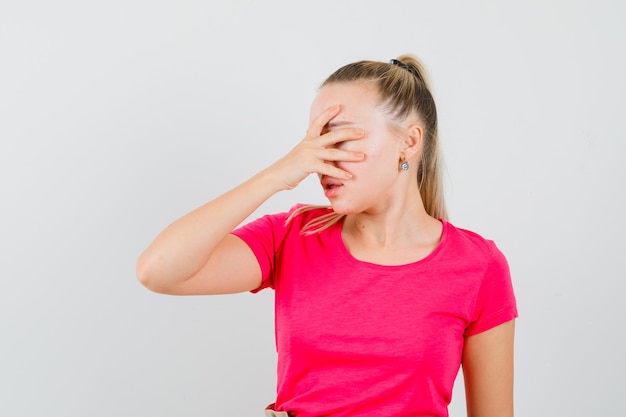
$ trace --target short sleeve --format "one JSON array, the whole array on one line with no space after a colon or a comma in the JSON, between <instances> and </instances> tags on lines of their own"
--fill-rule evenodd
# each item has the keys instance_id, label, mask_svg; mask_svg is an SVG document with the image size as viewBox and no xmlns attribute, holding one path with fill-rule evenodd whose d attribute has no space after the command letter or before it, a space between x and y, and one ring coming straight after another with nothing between
<instances>
[{"instance_id":1,"label":"short sleeve","mask_svg":"<svg viewBox=\"0 0 626 417\"><path fill-rule=\"evenodd\" d=\"M284 235L285 223L289 213L285 212L284 213L272 214L263 216L230 232L244 241L250 248L256 257L261 269L262 275L262 282L260 286L251 292L255 293L265 288L274 288L274 283L272 278L277 248L279 247Z\"/></svg>"},{"instance_id":2,"label":"short sleeve","mask_svg":"<svg viewBox=\"0 0 626 417\"><path fill-rule=\"evenodd\" d=\"M517 317L518 313L508 262L502 252L491 242L492 248L491 257L487 266L484 277L477 295L474 311L471 321L465 331L465 336L469 336L483 332Z\"/></svg>"}]
</instances>

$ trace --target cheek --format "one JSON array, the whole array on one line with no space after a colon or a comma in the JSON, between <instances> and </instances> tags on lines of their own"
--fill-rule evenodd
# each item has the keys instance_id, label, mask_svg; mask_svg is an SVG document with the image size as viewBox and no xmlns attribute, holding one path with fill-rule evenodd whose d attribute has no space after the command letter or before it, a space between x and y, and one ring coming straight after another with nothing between
<instances>
[{"instance_id":1,"label":"cheek","mask_svg":"<svg viewBox=\"0 0 626 417\"><path fill-rule=\"evenodd\" d=\"M387 178L394 173L392 167L387 159L378 154L366 152L365 160L357 162L338 162L338 167L351 173L359 185L365 187L374 186L380 182L387 182Z\"/></svg>"},{"instance_id":2,"label":"cheek","mask_svg":"<svg viewBox=\"0 0 626 417\"><path fill-rule=\"evenodd\" d=\"M399 152L393 145L393 139L386 137L382 138L376 137L363 138L365 139L342 142L336 145L337 149L353 152L363 152L365 155L365 160L358 162L347 162L343 161L336 163L339 167L348 171L357 176L368 176L375 181L378 177L396 174L399 161Z\"/></svg>"},{"instance_id":3,"label":"cheek","mask_svg":"<svg viewBox=\"0 0 626 417\"><path fill-rule=\"evenodd\" d=\"M390 146L368 146L366 149L362 150L366 156L365 160L369 163L371 169L377 172L383 172L389 169L393 165L395 165L395 161L398 159L397 152Z\"/></svg>"}]
</instances>

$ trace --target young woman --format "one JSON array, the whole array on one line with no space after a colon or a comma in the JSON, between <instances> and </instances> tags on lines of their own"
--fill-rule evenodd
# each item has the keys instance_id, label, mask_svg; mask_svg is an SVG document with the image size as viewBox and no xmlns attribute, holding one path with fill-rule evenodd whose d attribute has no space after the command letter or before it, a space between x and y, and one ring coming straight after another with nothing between
<instances>
[{"instance_id":1,"label":"young woman","mask_svg":"<svg viewBox=\"0 0 626 417\"><path fill-rule=\"evenodd\" d=\"M322 85L312 105L310 126L304 139L283 158L225 194L187 214L163 230L138 260L137 276L152 291L169 294L221 294L274 288L278 361L277 397L265 414L302 417L325 416L447 416L454 380L462 364L469 417L513 417L513 346L516 305L507 262L493 242L447 222L440 180L436 108L422 64L412 55L404 55L388 63L368 61L352 63L337 70ZM317 174L331 207L299 205L285 212L259 218L242 227L236 228L272 194L295 187L310 174Z\"/></svg>"}]
</instances>

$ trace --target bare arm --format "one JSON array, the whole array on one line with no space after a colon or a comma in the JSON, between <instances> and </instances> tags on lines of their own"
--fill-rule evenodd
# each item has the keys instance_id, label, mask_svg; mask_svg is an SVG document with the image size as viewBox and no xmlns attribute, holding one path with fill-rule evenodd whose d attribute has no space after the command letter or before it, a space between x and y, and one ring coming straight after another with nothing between
<instances>
[{"instance_id":1,"label":"bare arm","mask_svg":"<svg viewBox=\"0 0 626 417\"><path fill-rule=\"evenodd\" d=\"M205 294L243 291L255 288L260 284L261 274L260 268L255 269L254 255L240 239L228 233L233 229L268 198L278 190L268 174L261 173L221 196L189 213L164 229L141 255L137 263L137 278L148 288L156 292L168 294ZM233 276L230 287L219 281ZM239 258L240 262L233 262Z\"/></svg>"},{"instance_id":2,"label":"bare arm","mask_svg":"<svg viewBox=\"0 0 626 417\"><path fill-rule=\"evenodd\" d=\"M465 342L463 353L463 367L467 406L467 417L513 417L513 369L514 319L482 333L468 337Z\"/></svg>"},{"instance_id":3,"label":"bare arm","mask_svg":"<svg viewBox=\"0 0 626 417\"><path fill-rule=\"evenodd\" d=\"M252 252L244 242L230 233L265 201L279 191L296 187L308 175L315 172L340 178L349 178L350 174L334 166L326 161L357 161L363 158L361 154L334 148L335 143L361 138L364 133L358 129L344 129L322 134L324 127L340 110L338 105L326 110L312 122L304 140L283 158L242 184L179 219L163 230L140 256L137 263L137 278L148 288L156 292L171 294L208 294L241 292L257 288L262 280L260 268Z\"/></svg>"}]
</instances>

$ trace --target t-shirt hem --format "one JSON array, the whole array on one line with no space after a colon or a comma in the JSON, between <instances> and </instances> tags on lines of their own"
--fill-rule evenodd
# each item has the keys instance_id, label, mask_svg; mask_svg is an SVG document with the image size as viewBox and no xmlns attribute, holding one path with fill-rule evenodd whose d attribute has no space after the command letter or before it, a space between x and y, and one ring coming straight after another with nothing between
<instances>
[{"instance_id":1,"label":"t-shirt hem","mask_svg":"<svg viewBox=\"0 0 626 417\"><path fill-rule=\"evenodd\" d=\"M464 336L468 337L474 335L484 332L504 323L514 319L518 317L518 312L516 306L510 306L510 307L503 309L486 319L472 326L465 332Z\"/></svg>"}]
</instances>

